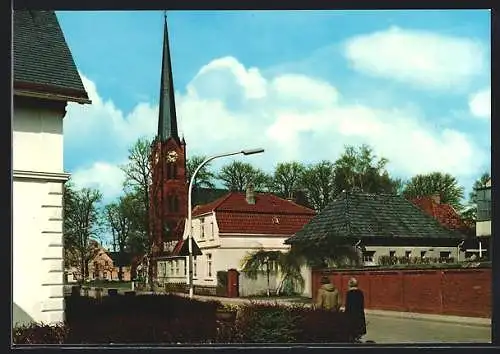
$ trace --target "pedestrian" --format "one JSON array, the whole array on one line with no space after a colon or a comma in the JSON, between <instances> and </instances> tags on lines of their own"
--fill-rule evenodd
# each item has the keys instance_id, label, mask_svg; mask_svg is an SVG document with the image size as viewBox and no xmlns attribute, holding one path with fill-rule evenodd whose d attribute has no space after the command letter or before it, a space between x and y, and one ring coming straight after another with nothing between
<instances>
[{"instance_id":1,"label":"pedestrian","mask_svg":"<svg viewBox=\"0 0 500 354\"><path fill-rule=\"evenodd\" d=\"M322 284L317 293L316 306L317 308L332 311L339 311L340 307L340 296L339 292L326 276L321 277L321 284Z\"/></svg>"},{"instance_id":2,"label":"pedestrian","mask_svg":"<svg viewBox=\"0 0 500 354\"><path fill-rule=\"evenodd\" d=\"M358 288L358 283L355 278L351 278L348 283L349 289L346 294L345 301L345 312L350 318L353 324L354 335L353 339L357 342L361 342L361 337L366 334L366 324L364 306L364 295L362 291Z\"/></svg>"}]
</instances>

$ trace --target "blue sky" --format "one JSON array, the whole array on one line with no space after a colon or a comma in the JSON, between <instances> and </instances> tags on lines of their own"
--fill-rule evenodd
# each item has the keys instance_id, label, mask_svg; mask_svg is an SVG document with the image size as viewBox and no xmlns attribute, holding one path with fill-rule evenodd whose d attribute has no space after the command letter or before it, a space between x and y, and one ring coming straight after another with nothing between
<instances>
[{"instance_id":1,"label":"blue sky","mask_svg":"<svg viewBox=\"0 0 500 354\"><path fill-rule=\"evenodd\" d=\"M179 124L188 144L188 155L209 154L263 146L267 152L245 159L269 172L277 162L295 160L309 163L325 159L335 160L346 144L370 144L377 154L388 158L391 173L404 178L437 170L452 173L467 190L479 175L490 168L490 14L488 10L437 10L433 11L178 11L167 14ZM126 161L128 147L140 136L152 136L156 129L164 14L160 11L80 12L56 12L86 87L94 103L88 106L70 105L65 122L65 166L78 185L98 187L109 201L119 193L122 179L118 166ZM231 160L215 163L215 168Z\"/></svg>"}]
</instances>

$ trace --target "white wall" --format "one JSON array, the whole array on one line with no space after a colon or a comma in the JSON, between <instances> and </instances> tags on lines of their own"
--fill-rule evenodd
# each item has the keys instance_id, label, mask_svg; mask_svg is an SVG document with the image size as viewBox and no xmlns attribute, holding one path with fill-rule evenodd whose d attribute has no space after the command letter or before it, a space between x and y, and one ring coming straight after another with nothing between
<instances>
[{"instance_id":1,"label":"white wall","mask_svg":"<svg viewBox=\"0 0 500 354\"><path fill-rule=\"evenodd\" d=\"M20 312L25 313L29 319L49 323L58 322L64 320L63 275L62 199L63 184L69 176L63 173L63 152L62 119L65 112L61 109L56 110L42 109L38 110L28 109L16 105L14 111L13 156L13 277L14 323L27 320L16 315Z\"/></svg>"},{"instance_id":2,"label":"white wall","mask_svg":"<svg viewBox=\"0 0 500 354\"><path fill-rule=\"evenodd\" d=\"M13 170L34 171L58 173L63 173L63 125L61 112L56 112L52 109L37 109L21 107L16 104L14 113L13 128Z\"/></svg>"},{"instance_id":3,"label":"white wall","mask_svg":"<svg viewBox=\"0 0 500 354\"><path fill-rule=\"evenodd\" d=\"M483 236L491 236L491 221L482 221L476 223L476 236L480 237Z\"/></svg>"}]
</instances>

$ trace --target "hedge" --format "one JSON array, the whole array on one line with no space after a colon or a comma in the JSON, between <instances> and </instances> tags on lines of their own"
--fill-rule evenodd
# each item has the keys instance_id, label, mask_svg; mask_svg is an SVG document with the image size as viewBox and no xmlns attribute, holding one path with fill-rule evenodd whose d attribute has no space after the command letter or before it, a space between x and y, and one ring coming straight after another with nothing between
<instances>
[{"instance_id":1,"label":"hedge","mask_svg":"<svg viewBox=\"0 0 500 354\"><path fill-rule=\"evenodd\" d=\"M238 308L235 322L225 322L217 320L217 312L221 310L235 311L234 307L229 309L214 301L206 302L173 295L149 295L126 297L121 295L114 297L106 297L100 300L84 297L70 297L66 299L66 324L57 326L37 325L14 328L14 343L19 344L79 344L132 343L136 344L155 343L167 344L184 343L200 344L215 343L307 343L328 342L332 343L347 342L351 340L350 320L345 313L333 313L301 306L293 306L251 303Z\"/></svg>"}]
</instances>

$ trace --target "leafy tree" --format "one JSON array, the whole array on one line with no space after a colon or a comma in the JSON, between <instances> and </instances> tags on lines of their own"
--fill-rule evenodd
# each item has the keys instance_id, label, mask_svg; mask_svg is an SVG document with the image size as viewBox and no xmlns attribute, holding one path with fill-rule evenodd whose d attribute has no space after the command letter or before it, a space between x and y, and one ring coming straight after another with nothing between
<instances>
[{"instance_id":1,"label":"leafy tree","mask_svg":"<svg viewBox=\"0 0 500 354\"><path fill-rule=\"evenodd\" d=\"M128 158L128 162L121 167L125 175L124 187L127 193L135 195L138 201L135 217L137 235L136 233L130 242L137 248L143 248L147 262L146 268L147 272L146 281L152 282L153 275L151 258L153 246L150 223L150 195L156 195L155 185L151 191L149 186L152 186L152 170L150 160L152 149L152 142L146 138L139 138L129 150Z\"/></svg>"},{"instance_id":2,"label":"leafy tree","mask_svg":"<svg viewBox=\"0 0 500 354\"><path fill-rule=\"evenodd\" d=\"M334 183L334 164L325 160L318 163L308 166L304 169L300 183L304 190L309 203L316 211L320 211L334 198L336 190Z\"/></svg>"},{"instance_id":3,"label":"leafy tree","mask_svg":"<svg viewBox=\"0 0 500 354\"><path fill-rule=\"evenodd\" d=\"M423 197L435 195L439 195L441 202L450 205L457 210L461 210L462 206L461 201L464 195L464 188L458 184L458 182L455 177L447 173L434 172L427 174L420 174L413 177L406 184L403 191L403 196L410 199L412 198Z\"/></svg>"},{"instance_id":4,"label":"leafy tree","mask_svg":"<svg viewBox=\"0 0 500 354\"><path fill-rule=\"evenodd\" d=\"M223 184L227 188L232 191L244 191L249 183L252 183L256 190L261 190L269 184L269 177L261 170L252 166L251 164L238 161L234 161L227 165L223 166L217 176L217 177Z\"/></svg>"},{"instance_id":5,"label":"leafy tree","mask_svg":"<svg viewBox=\"0 0 500 354\"><path fill-rule=\"evenodd\" d=\"M397 193L401 186L401 180L392 179L386 169L388 159L383 157L377 158L373 153L373 149L367 145L362 145L357 149L352 146L346 146L344 151L340 157L335 161L334 168L334 182L337 194L343 190L350 190L357 187L366 192L371 193Z\"/></svg>"},{"instance_id":6,"label":"leafy tree","mask_svg":"<svg viewBox=\"0 0 500 354\"><path fill-rule=\"evenodd\" d=\"M272 176L270 179L270 184L269 189L273 192L282 197L286 198L290 198L293 196L293 192L297 191L300 187L300 183L303 177L305 169L304 165L298 162L288 162L284 163L279 163L276 167Z\"/></svg>"},{"instance_id":7,"label":"leafy tree","mask_svg":"<svg viewBox=\"0 0 500 354\"><path fill-rule=\"evenodd\" d=\"M122 260L125 255L125 252L129 242L129 240L134 231L134 227L137 227L137 223L135 223L137 216L136 212L139 202L134 195L128 195L120 197L118 201L108 204L105 208L105 216L107 224L113 235L113 243L116 248L117 245L119 256L119 271L118 276L121 281L123 277L123 264Z\"/></svg>"},{"instance_id":8,"label":"leafy tree","mask_svg":"<svg viewBox=\"0 0 500 354\"><path fill-rule=\"evenodd\" d=\"M71 265L75 266L81 276L81 280L84 281L89 277L88 265L89 261L95 256L98 250L98 242L101 225L99 205L103 195L97 190L89 188L75 189L71 183L66 183L65 187L63 203L64 213L64 229L65 257Z\"/></svg>"},{"instance_id":9,"label":"leafy tree","mask_svg":"<svg viewBox=\"0 0 500 354\"><path fill-rule=\"evenodd\" d=\"M289 253L291 252L285 252L263 249L250 253L248 253L242 261L242 270L250 279L257 279L258 275L263 273L266 274L267 284L267 294L269 297L271 292L270 285L270 276L271 272L281 272L281 279L280 284L276 290L277 294L283 289L283 285L287 281L292 284L294 289L296 284L303 288L304 284L304 280L301 274L300 269L301 266L300 259Z\"/></svg>"},{"instance_id":10,"label":"leafy tree","mask_svg":"<svg viewBox=\"0 0 500 354\"><path fill-rule=\"evenodd\" d=\"M193 185L193 189L205 187L208 188L214 188L215 186L213 182L216 177L214 173L210 169L210 163L205 164L198 172L194 181ZM196 169L206 158L206 156L195 156L188 158L186 163L187 169L187 182L189 183L192 175Z\"/></svg>"}]
</instances>

